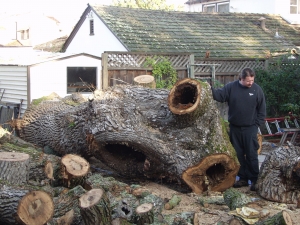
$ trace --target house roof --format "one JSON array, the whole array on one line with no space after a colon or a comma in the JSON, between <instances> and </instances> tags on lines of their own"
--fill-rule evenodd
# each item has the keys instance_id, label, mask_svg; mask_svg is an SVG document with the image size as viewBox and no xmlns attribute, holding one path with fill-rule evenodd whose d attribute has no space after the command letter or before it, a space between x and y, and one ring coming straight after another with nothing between
<instances>
[{"instance_id":1,"label":"house roof","mask_svg":"<svg viewBox=\"0 0 300 225\"><path fill-rule=\"evenodd\" d=\"M61 37L45 43L34 46L35 51L36 50L39 50L51 52L60 52L63 46L63 45L68 37L66 34L65 36Z\"/></svg>"},{"instance_id":2,"label":"house roof","mask_svg":"<svg viewBox=\"0 0 300 225\"><path fill-rule=\"evenodd\" d=\"M66 49L85 19L88 12L92 9L106 25L130 52L187 52L194 53L196 57L204 57L209 50L211 58L263 58L271 56L274 53L288 53L296 45L300 45L300 31L294 28L278 15L239 13L215 13L183 12L140 9L111 6L88 5L88 8L84 12L65 44L62 50ZM261 29L259 18L265 17L265 25L266 29ZM276 30L279 35L275 38Z\"/></svg>"}]
</instances>

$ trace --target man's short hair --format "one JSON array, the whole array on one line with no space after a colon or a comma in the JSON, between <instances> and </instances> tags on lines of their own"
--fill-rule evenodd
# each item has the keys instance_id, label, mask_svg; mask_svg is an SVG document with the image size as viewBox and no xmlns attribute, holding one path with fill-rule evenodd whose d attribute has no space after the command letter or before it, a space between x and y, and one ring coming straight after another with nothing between
<instances>
[{"instance_id":1,"label":"man's short hair","mask_svg":"<svg viewBox=\"0 0 300 225\"><path fill-rule=\"evenodd\" d=\"M241 72L239 76L239 79L244 79L249 76L251 77L255 77L255 72L250 68L244 68Z\"/></svg>"}]
</instances>

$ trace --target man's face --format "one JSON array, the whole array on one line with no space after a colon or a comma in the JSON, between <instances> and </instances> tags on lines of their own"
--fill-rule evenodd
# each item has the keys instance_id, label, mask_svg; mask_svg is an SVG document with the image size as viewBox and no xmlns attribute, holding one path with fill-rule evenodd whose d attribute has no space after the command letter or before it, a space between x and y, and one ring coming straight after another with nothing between
<instances>
[{"instance_id":1,"label":"man's face","mask_svg":"<svg viewBox=\"0 0 300 225\"><path fill-rule=\"evenodd\" d=\"M241 79L240 82L243 86L245 86L249 88L253 85L254 81L254 77L247 76L245 79Z\"/></svg>"}]
</instances>

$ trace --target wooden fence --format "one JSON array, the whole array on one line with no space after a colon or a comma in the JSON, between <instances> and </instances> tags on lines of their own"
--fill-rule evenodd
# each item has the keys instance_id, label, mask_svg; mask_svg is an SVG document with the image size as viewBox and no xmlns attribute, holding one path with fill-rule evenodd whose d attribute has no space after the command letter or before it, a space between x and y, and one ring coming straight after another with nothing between
<instances>
[{"instance_id":1,"label":"wooden fence","mask_svg":"<svg viewBox=\"0 0 300 225\"><path fill-rule=\"evenodd\" d=\"M264 59L215 59L211 58L199 59L195 59L193 54L187 53L168 53L164 54L152 53L117 52L116 52L106 52L102 54L102 84L103 88L107 88L109 86L113 86L117 84L133 84L133 81L136 76L147 74L152 75L152 68L144 66L147 57L153 58L157 56L162 56L170 61L172 65L177 72L179 79L190 77L203 80L213 79L218 80L222 85L237 79L239 74L243 68L248 67L255 69L260 69L267 68L268 61Z\"/></svg>"}]
</instances>

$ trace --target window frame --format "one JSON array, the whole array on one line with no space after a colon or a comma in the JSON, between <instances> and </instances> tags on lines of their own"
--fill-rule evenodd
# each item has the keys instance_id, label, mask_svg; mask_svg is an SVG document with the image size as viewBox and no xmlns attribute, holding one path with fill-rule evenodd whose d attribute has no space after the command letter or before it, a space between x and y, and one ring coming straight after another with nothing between
<instances>
[{"instance_id":1,"label":"window frame","mask_svg":"<svg viewBox=\"0 0 300 225\"><path fill-rule=\"evenodd\" d=\"M91 19L89 21L90 35L94 35L95 34L94 31L94 21L95 20Z\"/></svg>"},{"instance_id":2,"label":"window frame","mask_svg":"<svg viewBox=\"0 0 300 225\"><path fill-rule=\"evenodd\" d=\"M300 0L296 0L296 4L292 4L292 0L290 0L290 14L294 14L292 15L296 14L300 14ZM296 9L296 13L292 13L292 8L295 9Z\"/></svg>"},{"instance_id":3,"label":"window frame","mask_svg":"<svg viewBox=\"0 0 300 225\"><path fill-rule=\"evenodd\" d=\"M214 6L215 11L213 11L218 13L219 12L218 7L219 5L223 5L228 4L228 5L229 6L229 1L223 1L225 2L220 2L207 4L203 4L202 7L202 12L208 12L204 10L206 9L205 8ZM228 7L228 9L230 8ZM229 13L229 9L228 11Z\"/></svg>"}]
</instances>

